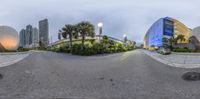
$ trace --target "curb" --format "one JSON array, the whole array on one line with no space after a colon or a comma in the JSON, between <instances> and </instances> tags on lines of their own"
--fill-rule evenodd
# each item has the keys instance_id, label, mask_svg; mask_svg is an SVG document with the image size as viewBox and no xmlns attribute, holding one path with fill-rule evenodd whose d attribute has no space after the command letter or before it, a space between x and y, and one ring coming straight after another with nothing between
<instances>
[{"instance_id":1,"label":"curb","mask_svg":"<svg viewBox=\"0 0 200 99\"><path fill-rule=\"evenodd\" d=\"M144 50L143 49L143 53L144 53L149 56L156 60L157 61L158 61L169 66L178 68L191 69L196 68L200 68L200 64L184 64L172 63L163 59L157 57L151 54Z\"/></svg>"},{"instance_id":2,"label":"curb","mask_svg":"<svg viewBox=\"0 0 200 99\"><path fill-rule=\"evenodd\" d=\"M28 52L12 52L0 53L0 55L13 55L26 54L30 52L31 51L26 51Z\"/></svg>"},{"instance_id":3,"label":"curb","mask_svg":"<svg viewBox=\"0 0 200 99\"><path fill-rule=\"evenodd\" d=\"M0 63L0 67L5 67L16 63L24 59L33 53L29 53L25 52L27 53L20 53L20 54L28 54L22 57L23 58L14 59L11 61ZM19 55L19 54L18 52L17 54L11 53L13 54L2 54L5 55ZM0 55L2 55L1 53Z\"/></svg>"}]
</instances>

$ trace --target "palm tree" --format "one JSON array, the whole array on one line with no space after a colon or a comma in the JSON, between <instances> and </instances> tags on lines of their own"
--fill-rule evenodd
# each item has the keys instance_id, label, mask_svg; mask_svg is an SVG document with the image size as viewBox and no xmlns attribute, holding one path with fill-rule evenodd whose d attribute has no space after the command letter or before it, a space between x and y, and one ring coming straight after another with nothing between
<instances>
[{"instance_id":1,"label":"palm tree","mask_svg":"<svg viewBox=\"0 0 200 99\"><path fill-rule=\"evenodd\" d=\"M163 47L170 48L172 51L173 48L173 44L174 46L175 41L174 37L170 37L170 38L163 37L162 40L164 42Z\"/></svg>"},{"instance_id":2,"label":"palm tree","mask_svg":"<svg viewBox=\"0 0 200 99\"><path fill-rule=\"evenodd\" d=\"M180 39L180 42L182 42L186 40L184 35L181 34L177 36L176 39L176 44Z\"/></svg>"},{"instance_id":3,"label":"palm tree","mask_svg":"<svg viewBox=\"0 0 200 99\"><path fill-rule=\"evenodd\" d=\"M78 23L77 25L78 31L80 34L82 38L82 45L84 45L85 40L85 36L91 36L93 38L95 35L95 30L94 25L89 22L83 22L85 21Z\"/></svg>"},{"instance_id":4,"label":"palm tree","mask_svg":"<svg viewBox=\"0 0 200 99\"><path fill-rule=\"evenodd\" d=\"M73 38L78 39L79 34L78 27L79 26L75 25L73 27L73 31L72 32Z\"/></svg>"},{"instance_id":5,"label":"palm tree","mask_svg":"<svg viewBox=\"0 0 200 99\"><path fill-rule=\"evenodd\" d=\"M64 25L66 26L62 28L62 32L63 38L65 38L66 40L67 36L69 36L70 42L70 47L72 47L72 40L73 36L74 26L69 24L66 24L68 25Z\"/></svg>"}]
</instances>

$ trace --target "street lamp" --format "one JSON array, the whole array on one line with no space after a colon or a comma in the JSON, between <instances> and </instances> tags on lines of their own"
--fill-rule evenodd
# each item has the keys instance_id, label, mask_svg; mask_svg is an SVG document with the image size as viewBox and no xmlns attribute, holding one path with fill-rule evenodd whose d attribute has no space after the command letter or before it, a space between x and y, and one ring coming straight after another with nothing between
<instances>
[{"instance_id":1,"label":"street lamp","mask_svg":"<svg viewBox=\"0 0 200 99\"><path fill-rule=\"evenodd\" d=\"M127 35L125 34L123 35L124 41L125 45L127 41Z\"/></svg>"},{"instance_id":2,"label":"street lamp","mask_svg":"<svg viewBox=\"0 0 200 99\"><path fill-rule=\"evenodd\" d=\"M101 37L103 29L103 23L101 22L97 24L99 29L99 39L100 41Z\"/></svg>"}]
</instances>

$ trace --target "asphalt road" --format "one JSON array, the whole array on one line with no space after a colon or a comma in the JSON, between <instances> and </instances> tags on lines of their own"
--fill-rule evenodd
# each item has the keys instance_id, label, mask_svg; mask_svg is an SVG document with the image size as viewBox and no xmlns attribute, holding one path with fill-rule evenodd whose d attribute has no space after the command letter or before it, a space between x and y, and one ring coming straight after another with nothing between
<instances>
[{"instance_id":1,"label":"asphalt road","mask_svg":"<svg viewBox=\"0 0 200 99\"><path fill-rule=\"evenodd\" d=\"M67 54L48 52L36 52L32 54L25 59L13 65L1 68L0 69L0 73L3 74L3 79L0 80L0 99L5 99L9 98L14 99L46 99L50 98L52 99L57 98L94 99L127 99L125 98L132 99L200 99L200 81L185 81L181 79L182 74L188 71L194 71L193 69L183 69L171 67L158 62L146 55L140 50L130 51L132 52L114 54L110 55L98 56L86 57L74 56ZM199 69L195 69L195 71L199 71Z\"/></svg>"}]
</instances>

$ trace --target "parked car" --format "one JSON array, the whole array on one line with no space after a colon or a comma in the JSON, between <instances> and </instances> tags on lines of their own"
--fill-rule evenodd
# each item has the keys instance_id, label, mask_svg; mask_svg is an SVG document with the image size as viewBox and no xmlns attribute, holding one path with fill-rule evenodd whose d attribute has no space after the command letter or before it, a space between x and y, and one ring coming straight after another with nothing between
<instances>
[{"instance_id":1,"label":"parked car","mask_svg":"<svg viewBox=\"0 0 200 99\"><path fill-rule=\"evenodd\" d=\"M160 48L156 51L159 53L165 55L167 55L171 54L171 50L168 48Z\"/></svg>"}]
</instances>

